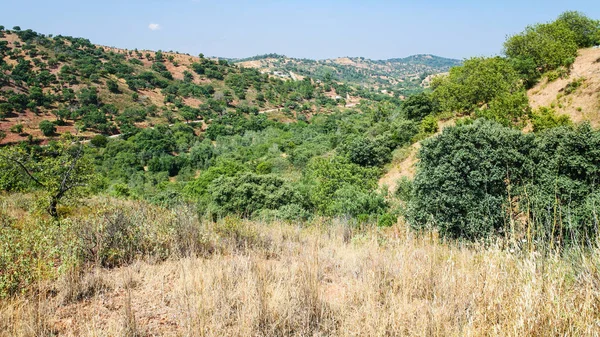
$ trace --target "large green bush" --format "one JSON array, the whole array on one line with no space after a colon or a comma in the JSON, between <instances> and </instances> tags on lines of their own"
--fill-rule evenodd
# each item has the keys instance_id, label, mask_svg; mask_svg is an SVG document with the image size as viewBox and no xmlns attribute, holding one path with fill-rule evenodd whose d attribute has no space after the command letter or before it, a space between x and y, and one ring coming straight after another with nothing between
<instances>
[{"instance_id":1,"label":"large green bush","mask_svg":"<svg viewBox=\"0 0 600 337\"><path fill-rule=\"evenodd\" d=\"M347 159L339 157L327 158L318 157L310 161L304 171L304 176L306 183L309 187L308 192L310 200L318 213L328 215L348 213L360 214L368 211L353 210L349 211L343 207L340 207L339 202L343 199L348 200L349 190L353 191L353 193L360 193L367 194L375 189L377 185L377 178L381 171L376 168L365 168L350 162ZM370 204L367 202L363 204Z\"/></svg>"},{"instance_id":2,"label":"large green bush","mask_svg":"<svg viewBox=\"0 0 600 337\"><path fill-rule=\"evenodd\" d=\"M52 122L45 120L44 120L39 123L39 127L40 131L45 135L43 136L50 136L54 135L56 131L56 127Z\"/></svg>"},{"instance_id":3,"label":"large green bush","mask_svg":"<svg viewBox=\"0 0 600 337\"><path fill-rule=\"evenodd\" d=\"M504 203L508 200L507 186L520 184L520 180L529 176L528 155L531 141L529 136L524 136L521 132L484 120L479 120L470 125L447 128L438 136L424 141L418 155L417 173L413 184L414 188L410 204L410 222L417 228L433 227L439 229L442 234L453 237L475 238L502 231L505 221Z\"/></svg>"},{"instance_id":4,"label":"large green bush","mask_svg":"<svg viewBox=\"0 0 600 337\"><path fill-rule=\"evenodd\" d=\"M432 84L433 92L433 99L437 101L442 111L448 112L469 113L480 107L488 104L501 95L515 93L521 90L522 86L519 75L508 60L500 57L495 57L491 58L473 58L465 61L463 66L452 68L448 76L442 76L435 78Z\"/></svg>"},{"instance_id":5,"label":"large green bush","mask_svg":"<svg viewBox=\"0 0 600 337\"><path fill-rule=\"evenodd\" d=\"M411 95L402 103L402 109L408 119L419 121L429 115L437 113L439 109L438 102L431 98L431 94L427 93L421 93L417 94Z\"/></svg>"},{"instance_id":6,"label":"large green bush","mask_svg":"<svg viewBox=\"0 0 600 337\"><path fill-rule=\"evenodd\" d=\"M598 231L600 206L600 132L593 130L589 124L583 124L576 127L561 127L549 129L539 134L534 141L530 159L536 164L534 179L527 187L527 194L523 196L531 210L531 216L537 227L538 233L548 238L553 236L566 242L577 240L591 240Z\"/></svg>"},{"instance_id":7,"label":"large green bush","mask_svg":"<svg viewBox=\"0 0 600 337\"><path fill-rule=\"evenodd\" d=\"M304 202L302 196L289 184L283 179L273 175L260 175L247 172L230 177L222 176L213 181L208 190L210 197L208 208L209 213L219 216L224 216L230 214L235 214L246 217L252 216L255 212L263 210L276 210L288 205L294 204L298 205Z\"/></svg>"},{"instance_id":8,"label":"large green bush","mask_svg":"<svg viewBox=\"0 0 600 337\"><path fill-rule=\"evenodd\" d=\"M380 139L371 139L363 137L357 137L340 146L342 147L341 152L345 154L351 162L363 166L376 166L381 167L391 160L391 149Z\"/></svg>"},{"instance_id":9,"label":"large green bush","mask_svg":"<svg viewBox=\"0 0 600 337\"><path fill-rule=\"evenodd\" d=\"M441 135L423 142L419 155L420 160L409 201L409 220L415 228L438 228L443 235L473 239L515 230L515 223L527 228L528 234L543 239L563 242L591 239L597 231L598 220L597 215L600 208L598 182L600 175L600 133L586 124L576 127L565 127L553 128L538 134L527 134L487 121L479 120L474 123L445 129ZM524 237L526 233L510 233Z\"/></svg>"}]
</instances>

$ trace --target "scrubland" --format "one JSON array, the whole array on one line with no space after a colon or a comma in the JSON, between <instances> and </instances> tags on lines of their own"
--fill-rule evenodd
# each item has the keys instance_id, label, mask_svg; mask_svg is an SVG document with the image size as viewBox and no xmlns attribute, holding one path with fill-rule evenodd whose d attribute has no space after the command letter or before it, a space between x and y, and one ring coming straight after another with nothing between
<instances>
[{"instance_id":1,"label":"scrubland","mask_svg":"<svg viewBox=\"0 0 600 337\"><path fill-rule=\"evenodd\" d=\"M29 195L2 196L2 288L4 297L0 305L0 336L409 336L594 336L600 334L600 271L600 250L596 247L574 247L557 250L523 246L507 237L491 242L468 243L441 240L434 232L416 233L400 223L390 228L354 224L343 219L316 219L309 223L260 222L227 217L214 223L198 220L192 208L185 206L169 210L142 202L96 197L79 206L61 210L69 214L57 227L35 212L34 200ZM19 228L21 236L9 238L9 228ZM18 281L14 287L7 287L9 280Z\"/></svg>"}]
</instances>

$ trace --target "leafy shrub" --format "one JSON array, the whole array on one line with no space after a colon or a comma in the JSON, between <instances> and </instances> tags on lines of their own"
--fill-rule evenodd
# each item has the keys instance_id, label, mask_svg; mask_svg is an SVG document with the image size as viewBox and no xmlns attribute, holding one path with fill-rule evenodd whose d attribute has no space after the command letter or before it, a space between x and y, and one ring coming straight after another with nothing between
<instances>
[{"instance_id":1,"label":"leafy shrub","mask_svg":"<svg viewBox=\"0 0 600 337\"><path fill-rule=\"evenodd\" d=\"M359 137L352 140L348 143L341 146L342 153L345 153L351 162L363 166L377 166L381 167L391 160L391 150L380 140L372 139L364 137Z\"/></svg>"},{"instance_id":2,"label":"leafy shrub","mask_svg":"<svg viewBox=\"0 0 600 337\"><path fill-rule=\"evenodd\" d=\"M530 112L529 100L527 94L523 89L515 93L502 93L492 100L487 108L478 110L476 114L477 117L483 117L501 124L505 126L515 126L522 127Z\"/></svg>"},{"instance_id":3,"label":"leafy shrub","mask_svg":"<svg viewBox=\"0 0 600 337\"><path fill-rule=\"evenodd\" d=\"M411 200L413 187L413 182L407 177L402 177L397 181L396 185L396 189L394 193L395 196L400 200L405 202L409 202Z\"/></svg>"},{"instance_id":4,"label":"leafy shrub","mask_svg":"<svg viewBox=\"0 0 600 337\"><path fill-rule=\"evenodd\" d=\"M52 279L58 276L63 269L75 263L76 241L63 234L63 230L67 230L45 222L28 223L24 226L13 226L9 220L0 218L0 298L5 298L26 290L29 286L42 279ZM56 268L55 261L60 261L63 268Z\"/></svg>"},{"instance_id":5,"label":"leafy shrub","mask_svg":"<svg viewBox=\"0 0 600 337\"><path fill-rule=\"evenodd\" d=\"M330 215L356 217L378 215L385 213L389 207L383 194L377 192L372 190L366 190L354 185L345 184L336 190L332 196L330 202L327 207L325 214Z\"/></svg>"},{"instance_id":6,"label":"leafy shrub","mask_svg":"<svg viewBox=\"0 0 600 337\"><path fill-rule=\"evenodd\" d=\"M106 83L108 90L113 93L120 93L119 87L116 81L112 80L107 80Z\"/></svg>"},{"instance_id":7,"label":"leafy shrub","mask_svg":"<svg viewBox=\"0 0 600 337\"><path fill-rule=\"evenodd\" d=\"M311 213L305 209L301 205L295 204L289 204L283 206L276 210L264 209L256 213L255 217L261 221L268 221L281 220L291 222L299 222L306 221L311 218Z\"/></svg>"},{"instance_id":8,"label":"leafy shrub","mask_svg":"<svg viewBox=\"0 0 600 337\"><path fill-rule=\"evenodd\" d=\"M578 78L568 83L564 89L565 96L566 95L568 95L576 91L583 83L584 79L582 78Z\"/></svg>"},{"instance_id":9,"label":"leafy shrub","mask_svg":"<svg viewBox=\"0 0 600 337\"><path fill-rule=\"evenodd\" d=\"M268 174L272 172L273 168L273 164L270 162L263 161L265 162L260 162L256 167L255 172L258 174Z\"/></svg>"},{"instance_id":10,"label":"leafy shrub","mask_svg":"<svg viewBox=\"0 0 600 337\"><path fill-rule=\"evenodd\" d=\"M429 115L437 113L439 110L438 102L434 101L430 94L426 93L418 93L420 94L411 95L403 102L402 107L403 111L407 118L414 120L420 121L421 120Z\"/></svg>"},{"instance_id":11,"label":"leafy shrub","mask_svg":"<svg viewBox=\"0 0 600 337\"><path fill-rule=\"evenodd\" d=\"M230 217L225 217L215 223L215 232L222 238L231 240L235 249L243 249L259 245L262 243L260 236L255 227L251 226L246 222L242 221L240 218Z\"/></svg>"},{"instance_id":12,"label":"leafy shrub","mask_svg":"<svg viewBox=\"0 0 600 337\"><path fill-rule=\"evenodd\" d=\"M220 177L232 177L239 173L247 170L245 166L235 161L230 161L224 160L219 162L215 165L202 172L199 177L185 186L184 193L195 201L201 201L209 196L209 188L213 181Z\"/></svg>"},{"instance_id":13,"label":"leafy shrub","mask_svg":"<svg viewBox=\"0 0 600 337\"><path fill-rule=\"evenodd\" d=\"M572 121L570 120L569 116L565 115L558 115L552 108L542 107L533 113L531 120L534 132L537 132L561 126L567 126L572 125Z\"/></svg>"},{"instance_id":14,"label":"leafy shrub","mask_svg":"<svg viewBox=\"0 0 600 337\"><path fill-rule=\"evenodd\" d=\"M138 203L131 207L125 207L121 204L115 205L101 205L98 214L78 219L73 224L74 231L79 239L79 244L81 245L80 258L83 262L92 263L106 267L117 267L131 263L137 258L144 256L151 256L158 259L165 259L168 255L171 242L169 227L173 225L173 219L167 214L152 206L142 203Z\"/></svg>"},{"instance_id":15,"label":"leafy shrub","mask_svg":"<svg viewBox=\"0 0 600 337\"><path fill-rule=\"evenodd\" d=\"M22 133L24 128L23 124L16 124L12 126L11 125L10 131L14 133L20 134Z\"/></svg>"},{"instance_id":16,"label":"leafy shrub","mask_svg":"<svg viewBox=\"0 0 600 337\"><path fill-rule=\"evenodd\" d=\"M369 193L375 189L377 185L377 179L381 171L376 168L365 168L350 162L346 159L341 157L325 158L318 157L311 160L304 171L304 178L308 188L308 194L310 201L319 213L327 215L340 214L356 213L365 209L363 206L357 207L356 204L346 207L342 202L355 200L358 204L365 205L376 204L378 203L369 201ZM352 194L358 192L363 193L364 198L359 201ZM378 209L378 205L374 207L366 207Z\"/></svg>"},{"instance_id":17,"label":"leafy shrub","mask_svg":"<svg viewBox=\"0 0 600 337\"><path fill-rule=\"evenodd\" d=\"M50 136L54 135L56 131L56 127L52 122L45 120L44 120L39 123L39 128L42 132L44 136Z\"/></svg>"},{"instance_id":18,"label":"leafy shrub","mask_svg":"<svg viewBox=\"0 0 600 337\"><path fill-rule=\"evenodd\" d=\"M390 227L394 225L397 221L397 217L389 213L385 213L379 217L378 220L377 225L380 227Z\"/></svg>"},{"instance_id":19,"label":"leafy shrub","mask_svg":"<svg viewBox=\"0 0 600 337\"><path fill-rule=\"evenodd\" d=\"M424 141L418 155L419 159L413 192L409 207L409 220L415 228L435 227L444 235L455 237L477 238L501 231L505 222L504 203L507 198L507 181L514 185L526 177L525 164L530 145L530 139L519 132L488 121L479 120L470 125L446 128L441 135Z\"/></svg>"},{"instance_id":20,"label":"leafy shrub","mask_svg":"<svg viewBox=\"0 0 600 337\"><path fill-rule=\"evenodd\" d=\"M566 75L567 74L564 67L558 67L560 68L550 71L548 71L545 75L548 81L548 82L552 82L558 79L559 78L564 78Z\"/></svg>"},{"instance_id":21,"label":"leafy shrub","mask_svg":"<svg viewBox=\"0 0 600 337\"><path fill-rule=\"evenodd\" d=\"M131 193L129 186L125 184L121 183L117 183L112 186L112 192L111 194L117 197L128 197L132 194Z\"/></svg>"},{"instance_id":22,"label":"leafy shrub","mask_svg":"<svg viewBox=\"0 0 600 337\"><path fill-rule=\"evenodd\" d=\"M258 175L250 172L246 172L230 177L220 177L214 180L209 187L208 191L210 198L208 209L209 213L219 216L223 216L229 214L236 214L245 217L251 217L255 212L265 209L276 210L283 206L290 204L301 204L303 200L299 193L281 178L270 175Z\"/></svg>"},{"instance_id":23,"label":"leafy shrub","mask_svg":"<svg viewBox=\"0 0 600 337\"><path fill-rule=\"evenodd\" d=\"M106 147L106 146L108 142L108 138L106 136L100 135L95 135L90 141L90 142L94 147L101 148Z\"/></svg>"}]
</instances>

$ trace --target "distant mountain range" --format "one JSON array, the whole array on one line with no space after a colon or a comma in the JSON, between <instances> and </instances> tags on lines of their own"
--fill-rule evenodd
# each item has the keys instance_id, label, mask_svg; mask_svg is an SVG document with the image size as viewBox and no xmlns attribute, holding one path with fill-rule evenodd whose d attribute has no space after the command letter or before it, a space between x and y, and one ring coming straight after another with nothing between
<instances>
[{"instance_id":1,"label":"distant mountain range","mask_svg":"<svg viewBox=\"0 0 600 337\"><path fill-rule=\"evenodd\" d=\"M308 76L319 79L324 79L328 77L341 82L379 89L386 89L404 94L408 94L414 91L418 91L427 86L430 75L446 72L452 67L462 64L460 60L452 59L426 54L415 55L404 58L396 58L385 60L373 60L361 57L344 57L332 59L318 60L291 58L277 54L267 54L241 59L229 59L229 61L244 67L256 68L264 72L283 77L297 77Z\"/></svg>"}]
</instances>

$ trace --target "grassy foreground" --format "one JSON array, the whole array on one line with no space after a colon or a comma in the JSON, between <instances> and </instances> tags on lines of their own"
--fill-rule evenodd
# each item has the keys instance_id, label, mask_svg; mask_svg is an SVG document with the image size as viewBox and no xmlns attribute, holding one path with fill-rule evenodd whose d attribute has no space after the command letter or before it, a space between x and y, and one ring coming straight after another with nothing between
<instances>
[{"instance_id":1,"label":"grassy foreground","mask_svg":"<svg viewBox=\"0 0 600 337\"><path fill-rule=\"evenodd\" d=\"M13 235L7 243L6 227L17 228L23 236L35 233L36 226L49 226L35 211L35 204L27 195L2 196L0 214L3 254L0 275L6 281L11 269L32 275L19 283L20 290L0 300L0 336L435 336L600 336L600 248L572 249L558 253L524 252L501 242L484 246L441 241L432 233L418 235L401 225L390 228L352 228L342 221L320 220L302 226L282 223L267 224L228 218L215 224L198 221L193 212L186 208L170 211L141 202L96 198L79 207L57 228L49 229L29 247L25 238ZM10 253L15 245L25 247L31 263L21 264L24 258ZM120 242L110 243L108 235L119 237Z\"/></svg>"}]
</instances>

